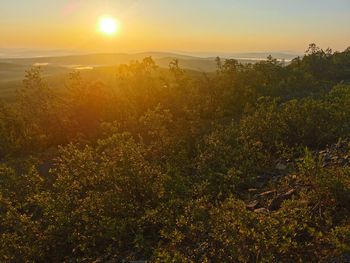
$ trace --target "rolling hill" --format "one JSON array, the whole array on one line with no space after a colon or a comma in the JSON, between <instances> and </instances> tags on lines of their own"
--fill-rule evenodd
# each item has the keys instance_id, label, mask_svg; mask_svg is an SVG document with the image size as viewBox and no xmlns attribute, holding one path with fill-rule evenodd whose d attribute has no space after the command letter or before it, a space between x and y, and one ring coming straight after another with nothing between
<instances>
[{"instance_id":1,"label":"rolling hill","mask_svg":"<svg viewBox=\"0 0 350 263\"><path fill-rule=\"evenodd\" d=\"M131 54L117 53L73 55L53 56L18 57L19 55L29 56L29 53L22 53L16 55L13 53L8 53L10 57L4 57L0 58L0 98L9 98L13 95L15 90L21 87L26 70L34 66L41 66L43 69L43 73L50 85L57 87L64 85L64 81L62 81L68 73L74 70L79 70L83 71L88 75L99 75L104 74L103 78L111 78L114 74L112 69L118 65L128 63L132 61L142 60L143 58L151 56L160 67L167 68L172 60L178 59L181 67L185 69L201 72L211 72L216 70L215 57L203 57L163 52L146 52ZM232 57L236 58L243 63L253 63L261 60L267 56L267 53L243 53L239 54L223 54L225 58ZM280 59L284 58L289 61L291 55L276 53L276 57Z\"/></svg>"}]
</instances>

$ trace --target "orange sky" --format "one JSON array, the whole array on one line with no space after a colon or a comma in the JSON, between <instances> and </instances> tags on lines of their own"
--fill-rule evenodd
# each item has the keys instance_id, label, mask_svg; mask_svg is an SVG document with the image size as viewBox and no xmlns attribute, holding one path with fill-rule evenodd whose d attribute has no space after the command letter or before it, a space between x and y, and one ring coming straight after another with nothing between
<instances>
[{"instance_id":1,"label":"orange sky","mask_svg":"<svg viewBox=\"0 0 350 263\"><path fill-rule=\"evenodd\" d=\"M26 1L16 0L8 1L2 0L0 6L0 26L1 38L0 47L23 47L53 49L71 49L102 52L161 51L211 51L230 52L253 51L279 51L283 50L298 51L304 51L309 43L315 42L322 47L331 47L337 50L342 50L350 45L350 0L336 0L332 1L320 0L283 0L250 0L242 1L234 0L228 1L200 0L150 0L146 1L128 0L111 1L103 0L30 0ZM97 21L102 14L108 14L117 18L121 24L121 31L112 37L101 34L97 29Z\"/></svg>"}]
</instances>

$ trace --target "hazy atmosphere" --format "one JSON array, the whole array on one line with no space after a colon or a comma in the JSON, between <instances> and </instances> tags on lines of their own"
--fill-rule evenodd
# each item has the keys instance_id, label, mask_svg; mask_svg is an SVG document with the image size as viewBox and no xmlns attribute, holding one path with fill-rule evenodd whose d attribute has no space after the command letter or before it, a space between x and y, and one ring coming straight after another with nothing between
<instances>
[{"instance_id":1,"label":"hazy atmosphere","mask_svg":"<svg viewBox=\"0 0 350 263\"><path fill-rule=\"evenodd\" d=\"M346 48L350 37L350 18L349 14L350 4L349 0L288 0L284 1L278 0L223 0L219 1L209 0L149 0L145 1L129 0L20 0L6 1L2 0L0 4L0 16L1 48L15 47L22 48L64 49L99 52L173 51L194 52L210 52L284 51L303 52L309 43L314 42L324 47L331 47L336 50L342 50ZM97 22L102 15L110 15L117 19L120 26L117 34L107 37L97 32Z\"/></svg>"},{"instance_id":2,"label":"hazy atmosphere","mask_svg":"<svg viewBox=\"0 0 350 263\"><path fill-rule=\"evenodd\" d=\"M0 263L257 263L350 263L350 0L44 0L0 0Z\"/></svg>"}]
</instances>

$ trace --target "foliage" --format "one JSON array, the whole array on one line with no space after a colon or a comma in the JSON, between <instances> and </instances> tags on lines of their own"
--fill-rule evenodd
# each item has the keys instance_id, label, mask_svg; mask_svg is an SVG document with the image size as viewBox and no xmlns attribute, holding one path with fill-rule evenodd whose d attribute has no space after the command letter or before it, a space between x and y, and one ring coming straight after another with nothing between
<instances>
[{"instance_id":1,"label":"foliage","mask_svg":"<svg viewBox=\"0 0 350 263\"><path fill-rule=\"evenodd\" d=\"M178 61L171 62L168 70L158 68L151 58L117 67L116 81L110 85L100 82L86 81L77 71L69 75L65 92L58 92L49 87L42 76L39 67L28 71L15 103L1 102L0 110L0 262L84 262L105 261L118 262L145 259L155 262L320 262L345 257L350 253L350 172L349 168L350 102L350 50L333 53L330 49L322 50L312 43L304 57L295 59L288 65L271 57L256 64L241 64L232 59L226 60L216 59L218 72L202 74L181 68Z\"/></svg>"}]
</instances>

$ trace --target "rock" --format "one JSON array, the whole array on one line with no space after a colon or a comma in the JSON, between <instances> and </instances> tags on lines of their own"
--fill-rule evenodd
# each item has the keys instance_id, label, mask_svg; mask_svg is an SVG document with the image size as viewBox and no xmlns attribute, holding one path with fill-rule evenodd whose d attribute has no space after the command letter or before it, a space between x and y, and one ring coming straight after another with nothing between
<instances>
[{"instance_id":1,"label":"rock","mask_svg":"<svg viewBox=\"0 0 350 263\"><path fill-rule=\"evenodd\" d=\"M283 194L279 195L273 199L271 201L269 207L268 205L268 210L273 211L278 210L283 202L284 201L290 198L296 191L295 189L292 189L287 192Z\"/></svg>"},{"instance_id":2,"label":"rock","mask_svg":"<svg viewBox=\"0 0 350 263\"><path fill-rule=\"evenodd\" d=\"M343 166L347 165L348 161L346 159L342 158L343 159L338 160L338 163L342 166Z\"/></svg>"},{"instance_id":3,"label":"rock","mask_svg":"<svg viewBox=\"0 0 350 263\"><path fill-rule=\"evenodd\" d=\"M259 204L259 201L258 200L254 200L254 201L248 204L246 204L246 208L249 210L253 210L257 208Z\"/></svg>"},{"instance_id":4,"label":"rock","mask_svg":"<svg viewBox=\"0 0 350 263\"><path fill-rule=\"evenodd\" d=\"M325 168L330 165L328 163L324 163L323 165L322 163L322 168Z\"/></svg>"},{"instance_id":5,"label":"rock","mask_svg":"<svg viewBox=\"0 0 350 263\"><path fill-rule=\"evenodd\" d=\"M341 255L340 256L328 259L327 259L323 262L330 263L349 263L350 261L350 255L349 253L345 253Z\"/></svg>"},{"instance_id":6,"label":"rock","mask_svg":"<svg viewBox=\"0 0 350 263\"><path fill-rule=\"evenodd\" d=\"M254 212L257 213L269 213L269 210L265 208L257 208L259 209L255 209Z\"/></svg>"},{"instance_id":7,"label":"rock","mask_svg":"<svg viewBox=\"0 0 350 263\"><path fill-rule=\"evenodd\" d=\"M262 193L257 196L259 197L263 197L271 195L277 192L275 191L277 190L269 190L271 191L267 191Z\"/></svg>"},{"instance_id":8,"label":"rock","mask_svg":"<svg viewBox=\"0 0 350 263\"><path fill-rule=\"evenodd\" d=\"M350 149L350 141L348 140L342 140L337 143L330 146L327 149L319 151L318 154L321 158L323 162L321 167L341 166L345 166L349 165L350 162L348 153Z\"/></svg>"},{"instance_id":9,"label":"rock","mask_svg":"<svg viewBox=\"0 0 350 263\"><path fill-rule=\"evenodd\" d=\"M278 163L276 166L277 171L278 170L282 170L280 171L285 170L287 169L287 165L286 165L282 163Z\"/></svg>"},{"instance_id":10,"label":"rock","mask_svg":"<svg viewBox=\"0 0 350 263\"><path fill-rule=\"evenodd\" d=\"M324 156L324 160L328 162L332 160L331 156L328 154Z\"/></svg>"}]
</instances>

